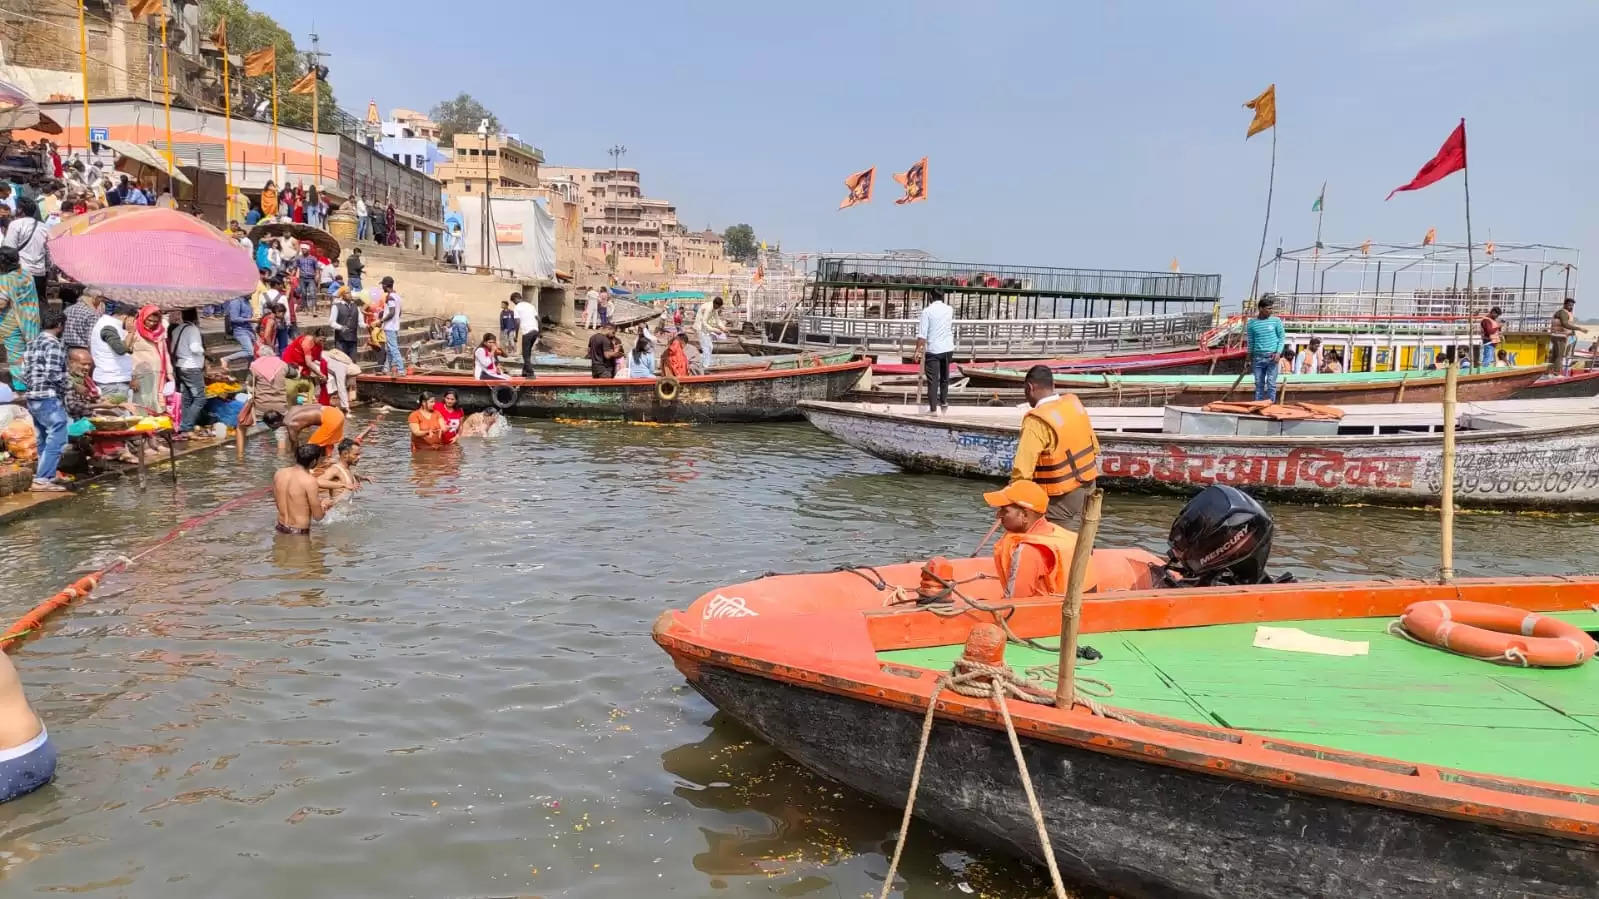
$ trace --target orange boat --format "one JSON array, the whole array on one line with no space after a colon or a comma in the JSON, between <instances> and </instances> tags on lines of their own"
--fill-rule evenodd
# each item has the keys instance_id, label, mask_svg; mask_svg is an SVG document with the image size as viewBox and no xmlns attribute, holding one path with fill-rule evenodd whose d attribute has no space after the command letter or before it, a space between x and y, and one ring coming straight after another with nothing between
<instances>
[{"instance_id":1,"label":"orange boat","mask_svg":"<svg viewBox=\"0 0 1599 899\"><path fill-rule=\"evenodd\" d=\"M1008 703L1057 863L1066 878L1124 897L1447 896L1595 896L1599 878L1599 665L1546 669L1491 664L1396 636L1389 629L1412 603L1466 600L1534 611L1592 633L1599 625L1599 577L1528 577L1458 581L1448 586L1409 580L1154 589L1161 560L1139 550L1096 551L1089 585L1128 584L1141 589L1095 592L1084 601L1080 638L1104 657L1077 670L1109 685L1115 694L1067 709L1013 699ZM1037 641L1057 639L1061 626L1060 598L1034 597L1001 608L990 559L956 560L952 581L969 600L921 604L922 566L912 563L763 578L717 590L657 619L653 635L689 682L712 703L806 766L898 808L905 805L927 707L974 627L1003 620L1016 639L1003 657L1014 672L1041 674L1043 690L1051 692L1055 654ZM1044 855L995 701L939 692L914 812L947 833L1042 863ZM1263 624L1292 629L1313 644L1347 650L1286 651L1261 644Z\"/></svg>"}]
</instances>

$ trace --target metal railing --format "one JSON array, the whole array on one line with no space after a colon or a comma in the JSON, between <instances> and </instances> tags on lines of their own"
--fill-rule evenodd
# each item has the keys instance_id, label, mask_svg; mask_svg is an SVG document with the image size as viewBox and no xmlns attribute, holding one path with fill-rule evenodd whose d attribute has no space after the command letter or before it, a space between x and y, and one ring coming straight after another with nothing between
<instances>
[{"instance_id":1,"label":"metal railing","mask_svg":"<svg viewBox=\"0 0 1599 899\"><path fill-rule=\"evenodd\" d=\"M1040 357L1070 353L1122 351L1196 346L1213 319L1208 312L1165 315L1070 319L1044 319L958 320L953 324L957 359ZM915 351L917 320L803 315L799 317L800 342L859 348L862 352L910 354Z\"/></svg>"},{"instance_id":2,"label":"metal railing","mask_svg":"<svg viewBox=\"0 0 1599 899\"><path fill-rule=\"evenodd\" d=\"M1553 315L1566 297L1564 288L1551 286L1543 288L1489 287L1476 288L1469 292L1462 288L1420 288L1395 294L1383 293L1278 294L1274 296L1274 311L1286 318L1301 318L1369 325L1373 331L1395 326L1424 326L1429 322L1446 322L1477 319L1495 307L1502 309L1501 323L1507 330L1546 331Z\"/></svg>"},{"instance_id":3,"label":"metal railing","mask_svg":"<svg viewBox=\"0 0 1599 899\"><path fill-rule=\"evenodd\" d=\"M870 284L874 285L966 287L974 289L1013 290L1067 296L1104 296L1137 297L1214 302L1220 297L1220 275L1117 270L1074 269L1033 266L992 265L900 257L893 258L846 256L820 258L817 263L817 282L829 284Z\"/></svg>"}]
</instances>

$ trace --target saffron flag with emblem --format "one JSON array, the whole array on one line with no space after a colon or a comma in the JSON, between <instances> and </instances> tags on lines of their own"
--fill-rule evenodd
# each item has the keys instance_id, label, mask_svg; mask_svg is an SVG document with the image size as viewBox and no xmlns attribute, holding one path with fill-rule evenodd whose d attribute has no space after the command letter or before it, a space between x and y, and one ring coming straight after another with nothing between
<instances>
[{"instance_id":1,"label":"saffron flag with emblem","mask_svg":"<svg viewBox=\"0 0 1599 899\"><path fill-rule=\"evenodd\" d=\"M226 50L227 44L226 17L218 18L218 20L210 38L214 45L220 49Z\"/></svg>"},{"instance_id":2,"label":"saffron flag with emblem","mask_svg":"<svg viewBox=\"0 0 1599 899\"><path fill-rule=\"evenodd\" d=\"M1432 227L1427 230L1422 243L1423 246L1431 245L1435 243L1436 237L1436 227Z\"/></svg>"},{"instance_id":3,"label":"saffron flag with emblem","mask_svg":"<svg viewBox=\"0 0 1599 899\"><path fill-rule=\"evenodd\" d=\"M1486 254L1490 256L1494 256L1496 247L1494 241L1490 240L1485 243L1484 248Z\"/></svg>"},{"instance_id":4,"label":"saffron flag with emblem","mask_svg":"<svg viewBox=\"0 0 1599 899\"><path fill-rule=\"evenodd\" d=\"M161 11L164 5L164 0L129 0L128 9L130 17L135 21Z\"/></svg>"},{"instance_id":5,"label":"saffron flag with emblem","mask_svg":"<svg viewBox=\"0 0 1599 899\"><path fill-rule=\"evenodd\" d=\"M1320 193L1314 202L1311 208L1311 212L1322 212L1325 195L1326 182L1324 182Z\"/></svg>"},{"instance_id":6,"label":"saffron flag with emblem","mask_svg":"<svg viewBox=\"0 0 1599 899\"><path fill-rule=\"evenodd\" d=\"M289 93L294 94L311 94L316 91L317 75L317 70L314 68L308 71L289 88Z\"/></svg>"},{"instance_id":7,"label":"saffron flag with emblem","mask_svg":"<svg viewBox=\"0 0 1599 899\"><path fill-rule=\"evenodd\" d=\"M1467 164L1465 123L1462 117L1458 126L1449 136L1434 157L1421 167L1416 176L1408 183L1396 188L1388 195L1387 200L1398 192L1416 190L1428 186L1457 171L1465 170Z\"/></svg>"},{"instance_id":8,"label":"saffron flag with emblem","mask_svg":"<svg viewBox=\"0 0 1599 899\"><path fill-rule=\"evenodd\" d=\"M244 75L252 77L270 74L274 71L276 64L275 47L270 46L245 55L243 63L243 69Z\"/></svg>"},{"instance_id":9,"label":"saffron flag with emblem","mask_svg":"<svg viewBox=\"0 0 1599 899\"><path fill-rule=\"evenodd\" d=\"M1173 257L1170 263L1170 270L1174 273L1180 273L1180 267L1178 257Z\"/></svg>"},{"instance_id":10,"label":"saffron flag with emblem","mask_svg":"<svg viewBox=\"0 0 1599 899\"><path fill-rule=\"evenodd\" d=\"M925 156L910 167L906 172L893 174L893 179L903 187L905 192L903 196L895 201L897 205L902 205L925 200L927 186L926 181L928 160Z\"/></svg>"},{"instance_id":11,"label":"saffron flag with emblem","mask_svg":"<svg viewBox=\"0 0 1599 899\"><path fill-rule=\"evenodd\" d=\"M875 175L875 167L852 174L843 181L850 192L839 206L839 210L861 203L867 202L871 199L873 183Z\"/></svg>"},{"instance_id":12,"label":"saffron flag with emblem","mask_svg":"<svg viewBox=\"0 0 1599 899\"><path fill-rule=\"evenodd\" d=\"M1366 239L1361 246L1362 255L1369 255L1372 243L1371 239Z\"/></svg>"},{"instance_id":13,"label":"saffron flag with emblem","mask_svg":"<svg viewBox=\"0 0 1599 899\"><path fill-rule=\"evenodd\" d=\"M1275 83L1273 83L1257 97L1245 103L1243 107L1253 110L1255 114L1246 134L1246 140L1258 133L1275 126L1276 120Z\"/></svg>"}]
</instances>

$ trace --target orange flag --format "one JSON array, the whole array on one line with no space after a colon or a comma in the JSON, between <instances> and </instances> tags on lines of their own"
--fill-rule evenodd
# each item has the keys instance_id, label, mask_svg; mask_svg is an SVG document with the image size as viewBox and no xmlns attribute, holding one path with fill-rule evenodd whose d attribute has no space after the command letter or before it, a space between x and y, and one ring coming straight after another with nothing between
<instances>
[{"instance_id":1,"label":"orange flag","mask_svg":"<svg viewBox=\"0 0 1599 899\"><path fill-rule=\"evenodd\" d=\"M220 49L226 50L227 45L226 17L218 18L214 31L211 36L211 42Z\"/></svg>"},{"instance_id":2,"label":"orange flag","mask_svg":"<svg viewBox=\"0 0 1599 899\"><path fill-rule=\"evenodd\" d=\"M244 58L244 75L253 77L272 73L276 66L275 47L270 46L247 54Z\"/></svg>"},{"instance_id":3,"label":"orange flag","mask_svg":"<svg viewBox=\"0 0 1599 899\"><path fill-rule=\"evenodd\" d=\"M294 94L311 94L316 91L317 73L315 69L309 70L289 88L289 93Z\"/></svg>"},{"instance_id":4,"label":"orange flag","mask_svg":"<svg viewBox=\"0 0 1599 899\"><path fill-rule=\"evenodd\" d=\"M1436 228L1432 227L1427 230L1422 243L1423 246L1434 244L1436 239Z\"/></svg>"},{"instance_id":5,"label":"orange flag","mask_svg":"<svg viewBox=\"0 0 1599 899\"><path fill-rule=\"evenodd\" d=\"M909 168L906 172L893 174L893 179L905 189L905 195L895 201L897 205L908 204L926 199L927 183L926 184L928 158L924 156Z\"/></svg>"},{"instance_id":6,"label":"orange flag","mask_svg":"<svg viewBox=\"0 0 1599 899\"><path fill-rule=\"evenodd\" d=\"M1491 239L1485 243L1484 248L1486 254L1490 256L1494 255L1495 251L1495 244Z\"/></svg>"},{"instance_id":7,"label":"orange flag","mask_svg":"<svg viewBox=\"0 0 1599 899\"><path fill-rule=\"evenodd\" d=\"M131 18L136 21L147 16L155 14L161 11L164 5L164 0L129 0L128 8Z\"/></svg>"},{"instance_id":8,"label":"orange flag","mask_svg":"<svg viewBox=\"0 0 1599 899\"><path fill-rule=\"evenodd\" d=\"M1370 239L1366 239L1361 246L1362 255L1369 255L1372 241Z\"/></svg>"},{"instance_id":9,"label":"orange flag","mask_svg":"<svg viewBox=\"0 0 1599 899\"><path fill-rule=\"evenodd\" d=\"M1170 270L1174 273L1179 273L1180 269L1179 260L1175 257L1173 257L1170 264Z\"/></svg>"},{"instance_id":10,"label":"orange flag","mask_svg":"<svg viewBox=\"0 0 1599 899\"><path fill-rule=\"evenodd\" d=\"M1276 126L1276 116L1275 85L1273 83L1257 97L1245 103L1244 107L1253 110L1255 114L1246 134L1246 140L1258 133Z\"/></svg>"},{"instance_id":11,"label":"orange flag","mask_svg":"<svg viewBox=\"0 0 1599 899\"><path fill-rule=\"evenodd\" d=\"M840 210L857 204L867 202L871 199L873 184L875 176L875 166L866 170L852 174L844 182L849 191L848 195L839 205Z\"/></svg>"}]
</instances>

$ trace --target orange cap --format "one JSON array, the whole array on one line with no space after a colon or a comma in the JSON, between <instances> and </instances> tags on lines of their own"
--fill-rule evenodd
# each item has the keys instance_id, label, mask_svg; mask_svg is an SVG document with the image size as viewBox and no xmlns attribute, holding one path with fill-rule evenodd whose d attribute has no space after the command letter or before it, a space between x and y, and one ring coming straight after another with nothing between
<instances>
[{"instance_id":1,"label":"orange cap","mask_svg":"<svg viewBox=\"0 0 1599 899\"><path fill-rule=\"evenodd\" d=\"M1009 505L1014 505L1043 514L1047 509L1049 498L1043 488L1032 481L1021 480L1013 482L1002 490L984 493L984 498L989 506L997 508Z\"/></svg>"}]
</instances>

